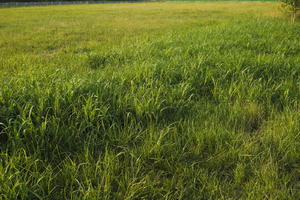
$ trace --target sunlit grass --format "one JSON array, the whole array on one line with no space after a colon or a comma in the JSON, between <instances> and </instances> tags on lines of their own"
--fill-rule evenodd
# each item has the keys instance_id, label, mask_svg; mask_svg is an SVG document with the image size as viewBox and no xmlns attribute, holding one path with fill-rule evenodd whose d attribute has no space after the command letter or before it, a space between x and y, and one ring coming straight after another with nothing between
<instances>
[{"instance_id":1,"label":"sunlit grass","mask_svg":"<svg viewBox=\"0 0 300 200\"><path fill-rule=\"evenodd\" d=\"M0 9L0 194L3 199L294 199L299 197L300 159L300 114L299 109L300 91L300 23L291 24L280 11L278 3L246 2L161 2L154 3L89 5L11 8Z\"/></svg>"}]
</instances>

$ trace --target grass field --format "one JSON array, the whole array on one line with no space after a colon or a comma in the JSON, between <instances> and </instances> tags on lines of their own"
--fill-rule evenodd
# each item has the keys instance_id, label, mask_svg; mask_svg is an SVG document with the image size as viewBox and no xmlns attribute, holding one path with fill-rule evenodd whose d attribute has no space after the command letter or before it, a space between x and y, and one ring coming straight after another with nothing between
<instances>
[{"instance_id":1,"label":"grass field","mask_svg":"<svg viewBox=\"0 0 300 200\"><path fill-rule=\"evenodd\" d=\"M155 3L90 5L8 8L0 8L0 199L161 199L206 200L210 199L289 200L300 199L300 23L290 24L289 19L281 13L277 2L161 2Z\"/></svg>"}]
</instances>

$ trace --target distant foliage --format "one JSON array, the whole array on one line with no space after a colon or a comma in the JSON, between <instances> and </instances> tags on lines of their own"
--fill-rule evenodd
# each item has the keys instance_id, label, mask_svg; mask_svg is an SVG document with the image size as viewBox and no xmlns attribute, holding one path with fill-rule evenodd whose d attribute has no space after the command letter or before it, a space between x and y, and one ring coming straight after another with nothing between
<instances>
[{"instance_id":1,"label":"distant foliage","mask_svg":"<svg viewBox=\"0 0 300 200\"><path fill-rule=\"evenodd\" d=\"M77 1L127 1L125 0L0 0L0 3L18 2L59 2L66 1L64 2ZM133 1L140 1L138 0L130 0Z\"/></svg>"},{"instance_id":2,"label":"distant foliage","mask_svg":"<svg viewBox=\"0 0 300 200\"><path fill-rule=\"evenodd\" d=\"M291 5L295 4L295 2L299 1L297 0L283 0L281 1L287 4Z\"/></svg>"},{"instance_id":3,"label":"distant foliage","mask_svg":"<svg viewBox=\"0 0 300 200\"><path fill-rule=\"evenodd\" d=\"M283 6L284 8L290 12L291 12L291 18L292 22L295 22L296 17L297 13L297 12L300 8L300 0L280 0L284 3Z\"/></svg>"},{"instance_id":4,"label":"distant foliage","mask_svg":"<svg viewBox=\"0 0 300 200\"><path fill-rule=\"evenodd\" d=\"M286 6L290 7L291 9L295 9L296 7L300 5L300 1L298 0L281 0L285 5Z\"/></svg>"}]
</instances>

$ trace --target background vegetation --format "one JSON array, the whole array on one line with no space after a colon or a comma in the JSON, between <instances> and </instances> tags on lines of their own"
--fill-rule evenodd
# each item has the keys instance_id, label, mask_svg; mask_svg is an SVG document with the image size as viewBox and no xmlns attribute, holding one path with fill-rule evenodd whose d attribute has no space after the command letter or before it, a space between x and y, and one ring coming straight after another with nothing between
<instances>
[{"instance_id":1,"label":"background vegetation","mask_svg":"<svg viewBox=\"0 0 300 200\"><path fill-rule=\"evenodd\" d=\"M300 91L300 23L291 24L278 12L279 3L233 2L170 3L117 4L12 8L0 9L0 195L2 199L278 199L297 199L300 195L300 114L299 109Z\"/></svg>"},{"instance_id":2,"label":"background vegetation","mask_svg":"<svg viewBox=\"0 0 300 200\"><path fill-rule=\"evenodd\" d=\"M0 0L0 3L11 2L50 2L73 1L127 1L125 0ZM233 1L231 0L167 0L170 1ZM258 1L256 0L234 0L237 1ZM280 1L278 0L260 0L263 1ZM129 1L143 1L141 0L126 0ZM156 0L143 0L146 1L158 1Z\"/></svg>"},{"instance_id":3,"label":"background vegetation","mask_svg":"<svg viewBox=\"0 0 300 200\"><path fill-rule=\"evenodd\" d=\"M0 0L0 3L16 2L62 2L66 1L64 2L73 1L83 1L81 2L88 1L125 1L126 3L126 0ZM140 0L127 0L128 2L131 1L142 1Z\"/></svg>"},{"instance_id":4,"label":"background vegetation","mask_svg":"<svg viewBox=\"0 0 300 200\"><path fill-rule=\"evenodd\" d=\"M137 1L143 1L141 0L1 0L0 3L18 2L22 3L23 2L61 2L68 1L66 2L71 1L83 1L81 2L88 1L121 1L126 2L126 1L128 2L135 1L139 2Z\"/></svg>"}]
</instances>

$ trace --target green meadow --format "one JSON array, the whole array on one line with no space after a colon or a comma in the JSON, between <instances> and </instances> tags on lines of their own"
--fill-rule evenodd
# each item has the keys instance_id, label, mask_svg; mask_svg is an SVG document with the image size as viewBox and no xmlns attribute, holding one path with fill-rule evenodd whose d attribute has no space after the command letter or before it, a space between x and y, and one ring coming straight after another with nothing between
<instances>
[{"instance_id":1,"label":"green meadow","mask_svg":"<svg viewBox=\"0 0 300 200\"><path fill-rule=\"evenodd\" d=\"M180 200L248 199L253 200L297 200L300 195L300 23L291 24L287 15L283 13L279 3L273 2L158 2L153 3L78 5L39 7L0 8L0 199L73 199Z\"/></svg>"}]
</instances>

